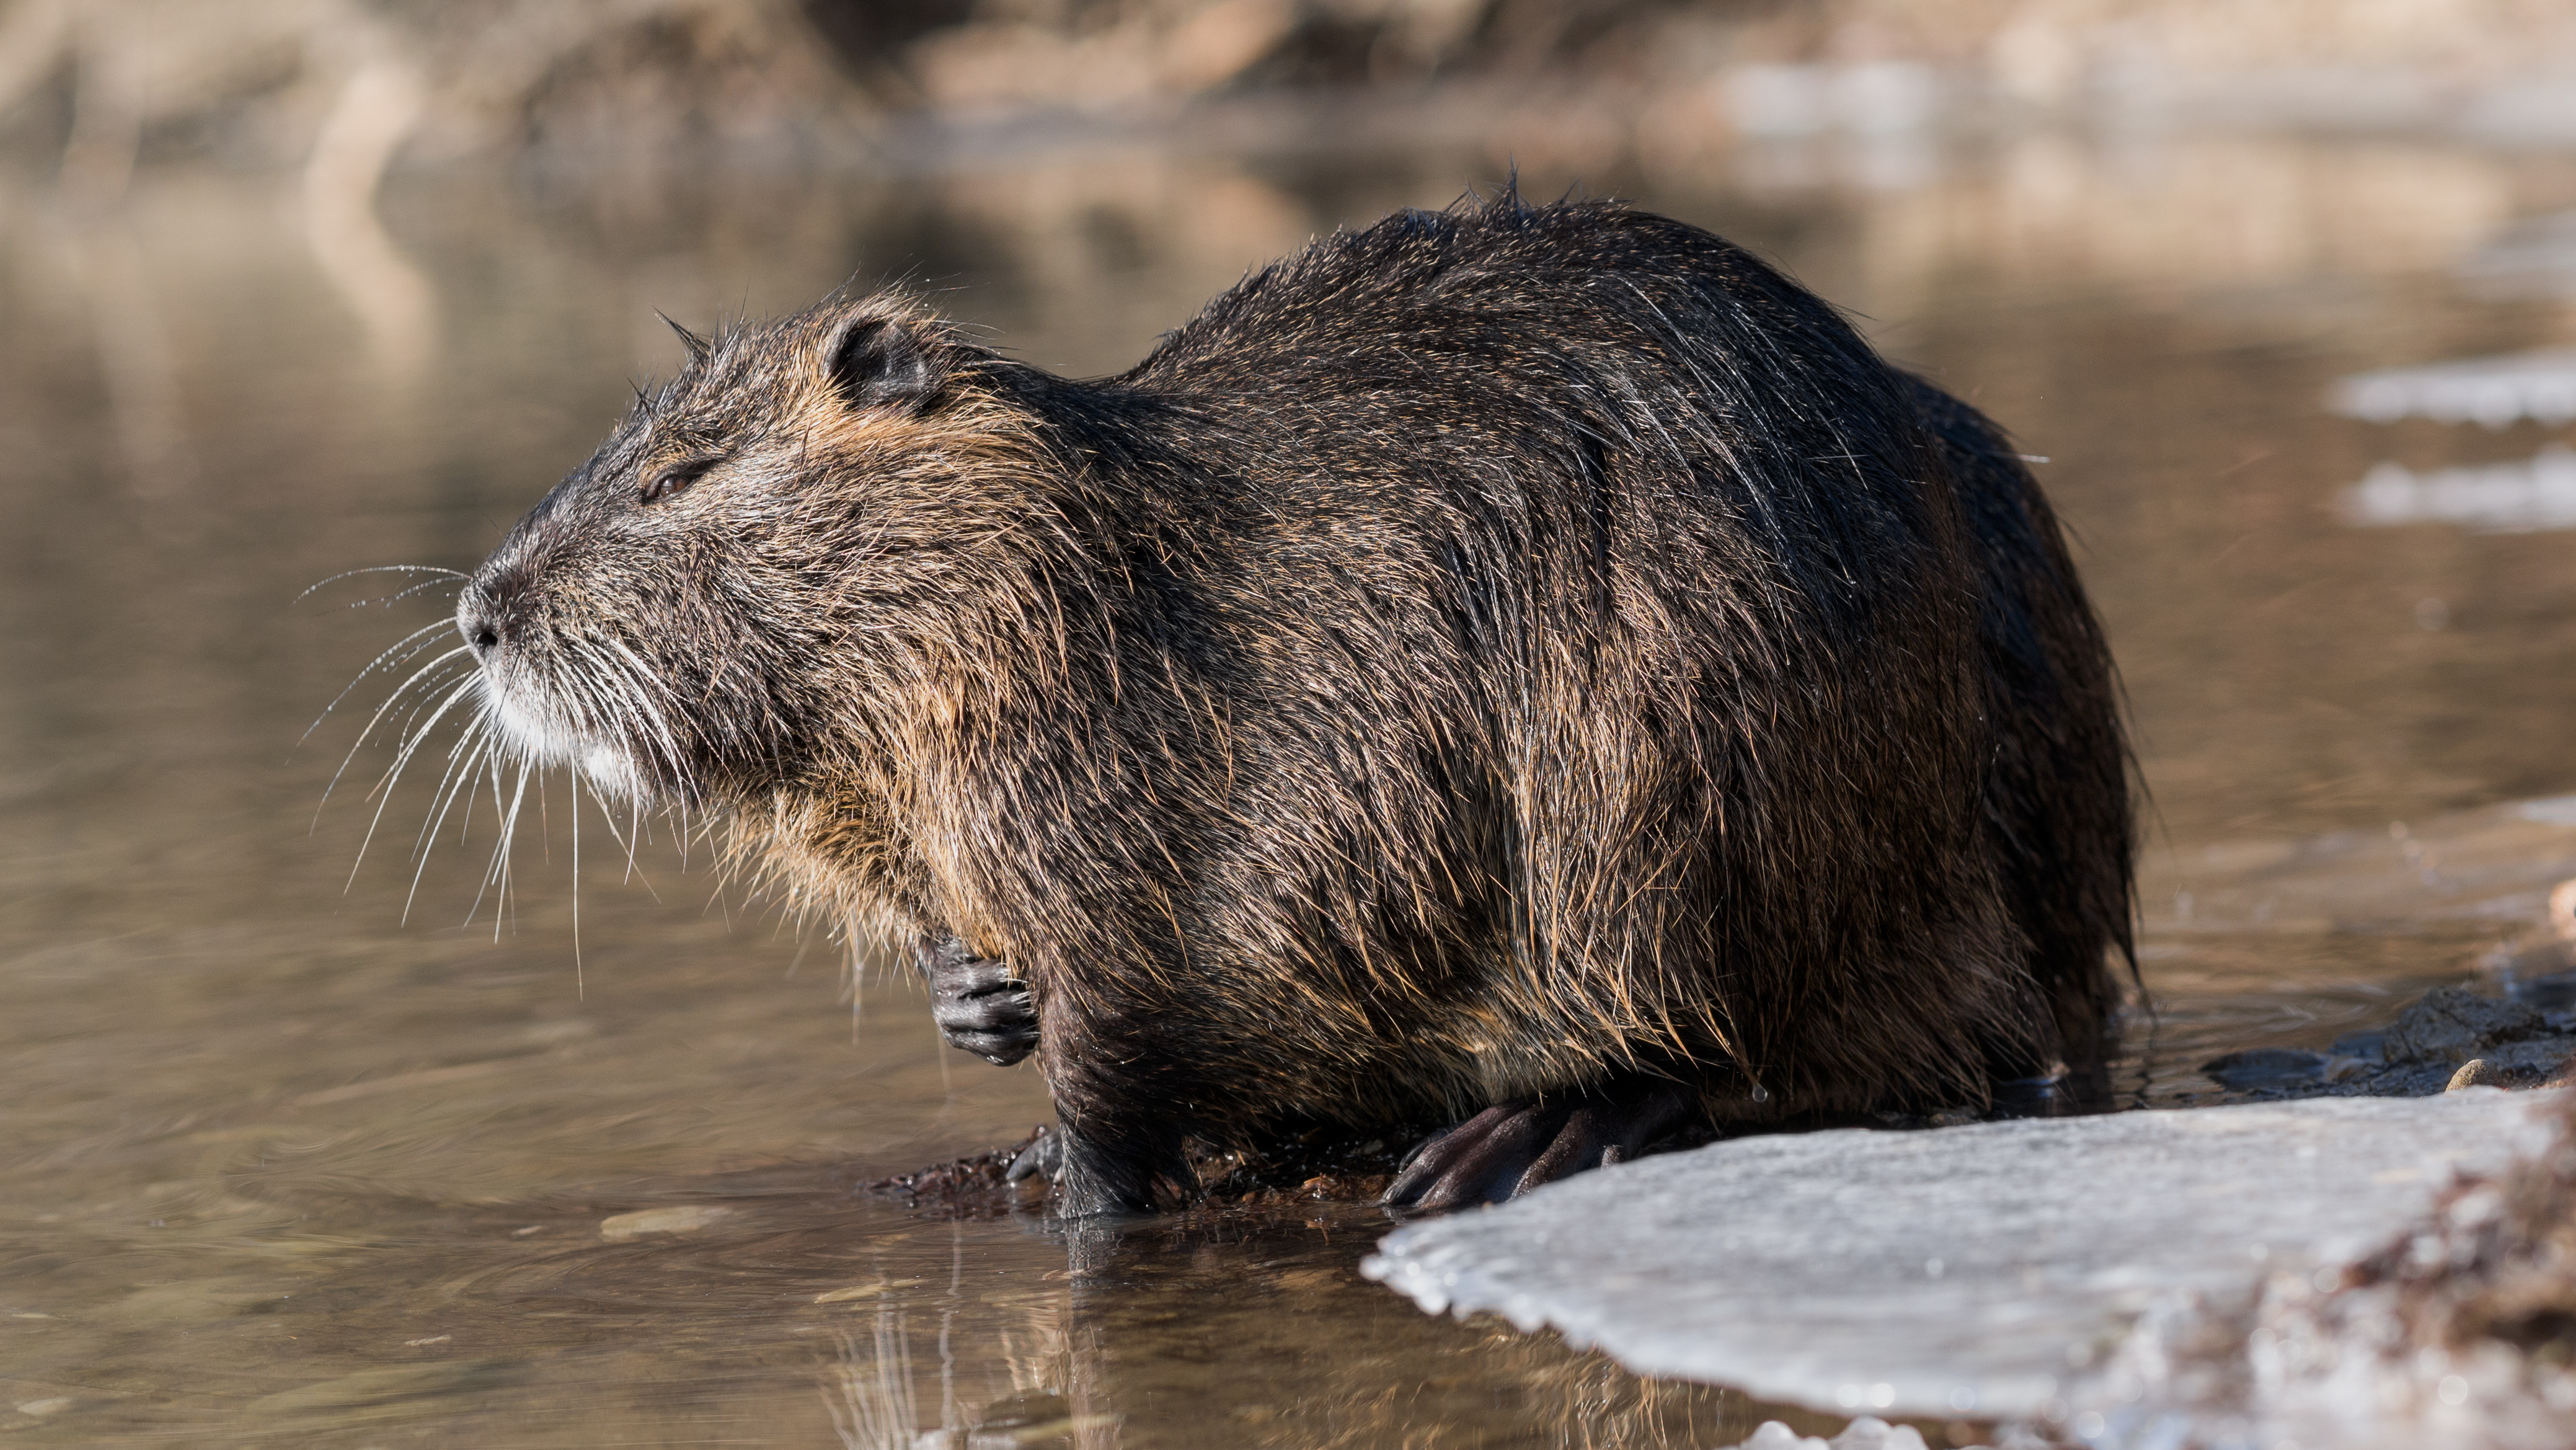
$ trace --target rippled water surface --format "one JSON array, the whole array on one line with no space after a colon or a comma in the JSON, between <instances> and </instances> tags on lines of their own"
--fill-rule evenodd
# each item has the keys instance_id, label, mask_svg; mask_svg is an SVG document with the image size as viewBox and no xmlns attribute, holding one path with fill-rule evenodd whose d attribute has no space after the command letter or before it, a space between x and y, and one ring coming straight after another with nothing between
<instances>
[{"instance_id":1,"label":"rippled water surface","mask_svg":"<svg viewBox=\"0 0 2576 1450\"><path fill-rule=\"evenodd\" d=\"M1211 1218L1080 1237L1030 1217L950 1223L850 1193L859 1182L1018 1137L1047 1114L1039 1079L940 1049L917 990L869 976L671 851L666 827L629 852L589 813L552 786L504 900L485 890L489 802L414 866L429 776L396 790L362 863L384 751L364 749L325 809L323 789L394 677L373 675L298 740L375 652L444 611L439 595L352 608L403 583L386 574L303 588L362 565L468 566L617 416L629 386L678 358L653 309L695 324L800 305L847 279L910 275L1025 358L1081 373L1118 368L1243 269L1335 224L1447 199L1506 164L1483 154L1221 160L1105 150L883 183L843 178L541 194L492 176L398 180L375 230L307 226L292 178L146 172L119 208L72 216L35 186L0 193L0 1053L0 1434L28 1443L906 1444L942 1428L980 1444L1682 1446L1729 1444L1772 1410L1722 1390L1641 1381L1547 1339L1427 1318L1352 1272L1384 1221L1358 1208ZM2576 165L2409 147L2131 137L1948 156L1909 148L1520 160L1527 188L1616 191L1759 246L1862 317L1883 347L1993 411L2040 455L2122 659L2154 806L2145 968L2163 1023L2139 1062L2161 1099L2189 1097L2194 1064L2229 1045L2321 1045L2528 930L2575 815L2472 809L2576 790L2576 563L2569 534L2350 524L2343 492L2382 462L2419 471L2531 459L2565 428L2362 422L2326 410L2334 380L2361 370L2576 342L2562 271L2480 265L2497 237L2576 204Z\"/></svg>"}]
</instances>

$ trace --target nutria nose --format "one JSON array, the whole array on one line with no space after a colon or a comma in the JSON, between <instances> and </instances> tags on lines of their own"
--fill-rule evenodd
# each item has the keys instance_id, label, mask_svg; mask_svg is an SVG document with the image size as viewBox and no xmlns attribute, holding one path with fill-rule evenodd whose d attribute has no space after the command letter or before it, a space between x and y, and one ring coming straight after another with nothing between
<instances>
[{"instance_id":1,"label":"nutria nose","mask_svg":"<svg viewBox=\"0 0 2576 1450\"><path fill-rule=\"evenodd\" d=\"M488 566L463 591L457 615L458 630L479 661L486 658L501 645L511 627L514 608L524 590L524 575L516 569L494 569Z\"/></svg>"},{"instance_id":2,"label":"nutria nose","mask_svg":"<svg viewBox=\"0 0 2576 1450\"><path fill-rule=\"evenodd\" d=\"M458 620L459 631L478 660L488 656L501 642L500 628L496 612L491 609L482 590L470 590L460 605Z\"/></svg>"},{"instance_id":3,"label":"nutria nose","mask_svg":"<svg viewBox=\"0 0 2576 1450\"><path fill-rule=\"evenodd\" d=\"M524 551L505 544L476 574L461 593L457 616L458 630L479 661L485 659L518 631L528 601L533 571Z\"/></svg>"}]
</instances>

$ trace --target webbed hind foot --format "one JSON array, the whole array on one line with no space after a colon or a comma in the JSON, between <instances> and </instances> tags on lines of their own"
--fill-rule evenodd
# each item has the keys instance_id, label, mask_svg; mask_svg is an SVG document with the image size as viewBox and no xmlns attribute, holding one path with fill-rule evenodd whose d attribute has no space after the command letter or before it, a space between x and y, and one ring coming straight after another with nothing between
<instances>
[{"instance_id":1,"label":"webbed hind foot","mask_svg":"<svg viewBox=\"0 0 2576 1450\"><path fill-rule=\"evenodd\" d=\"M1420 1144L1384 1194L1386 1205L1434 1211L1507 1200L1540 1185L1627 1159L1682 1122L1696 1101L1696 1093L1666 1080L1634 1077L1579 1094L1517 1099L1498 1104Z\"/></svg>"}]
</instances>

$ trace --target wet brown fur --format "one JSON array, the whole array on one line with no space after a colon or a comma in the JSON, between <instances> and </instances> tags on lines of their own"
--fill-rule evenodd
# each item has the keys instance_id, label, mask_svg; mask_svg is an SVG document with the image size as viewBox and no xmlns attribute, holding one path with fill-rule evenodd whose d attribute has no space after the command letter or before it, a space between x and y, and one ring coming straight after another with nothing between
<instances>
[{"instance_id":1,"label":"wet brown fur","mask_svg":"<svg viewBox=\"0 0 2576 1450\"><path fill-rule=\"evenodd\" d=\"M2110 953L2128 949L2131 815L2109 658L2046 504L2010 448L1974 410L1886 366L1823 303L1716 237L1604 202L1530 208L1509 197L1339 235L1248 279L1121 378L1070 383L975 346L900 295L838 303L694 344L692 362L524 522L467 590L467 627L493 629L486 671L541 755L624 759L644 799L730 813L740 854L802 912L896 945L957 935L1031 983L1078 1205L1141 1206L1187 1136L1244 1143L1291 1119L1367 1126L1456 1117L1493 1102L1641 1074L1688 1082L1719 1121L1980 1102L1996 1079L2103 1069ZM887 389L848 349L882 324L922 367L913 387ZM712 456L703 476L648 504L639 482Z\"/></svg>"}]
</instances>

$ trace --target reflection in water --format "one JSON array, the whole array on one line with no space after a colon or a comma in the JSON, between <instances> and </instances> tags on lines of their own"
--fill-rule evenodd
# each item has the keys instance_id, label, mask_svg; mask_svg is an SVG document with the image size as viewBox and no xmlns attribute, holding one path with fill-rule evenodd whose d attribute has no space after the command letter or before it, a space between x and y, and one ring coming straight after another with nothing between
<instances>
[{"instance_id":1,"label":"reflection in water","mask_svg":"<svg viewBox=\"0 0 2576 1450\"><path fill-rule=\"evenodd\" d=\"M2388 423L2412 416L2447 422L2475 421L2495 430L2525 419L2556 425L2576 419L2576 349L2560 348L2499 357L2465 359L2425 366L2381 370L2342 380L2334 389L2333 402L2338 411L2373 422Z\"/></svg>"},{"instance_id":2,"label":"reflection in water","mask_svg":"<svg viewBox=\"0 0 2576 1450\"><path fill-rule=\"evenodd\" d=\"M110 418L133 492L144 499L163 499L186 488L195 470L187 439L178 360L156 299L156 282L133 235L121 218L108 214L60 237L65 272L88 299L95 320L96 354L108 395Z\"/></svg>"},{"instance_id":3,"label":"reflection in water","mask_svg":"<svg viewBox=\"0 0 2576 1450\"><path fill-rule=\"evenodd\" d=\"M318 263L366 324L372 353L394 375L408 379L430 360L436 325L435 301L430 285L381 226L375 207L376 190L389 160L415 123L422 104L420 80L405 63L378 59L351 75L321 128L303 175L307 233Z\"/></svg>"},{"instance_id":4,"label":"reflection in water","mask_svg":"<svg viewBox=\"0 0 2576 1450\"><path fill-rule=\"evenodd\" d=\"M913 1450L922 1424L915 1407L909 1340L902 1317L892 1309L879 1309L870 1347L864 1351L850 1332L835 1333L841 1359L823 1392L834 1430L848 1450Z\"/></svg>"},{"instance_id":5,"label":"reflection in water","mask_svg":"<svg viewBox=\"0 0 2576 1450\"><path fill-rule=\"evenodd\" d=\"M1224 1220L1188 1229L1046 1236L1071 1254L1072 1269L1029 1275L1039 1283L988 1285L970 1302L957 1298L964 1263L988 1268L992 1246L952 1240L957 1272L915 1284L864 1284L816 1296L835 1303L850 1294L855 1323L826 1330L838 1353L821 1369L822 1400L845 1446L915 1450L1011 1443L1092 1447L1155 1445L1334 1446L1520 1444L1672 1450L1735 1441L1771 1410L1711 1387L1638 1380L1597 1355L1577 1355L1488 1323L1464 1329L1421 1317L1358 1278L1352 1265L1385 1225L1345 1207L1319 1208L1313 1224ZM1318 1335L1364 1337L1319 1356ZM1400 1379L1382 1376L1390 1363L1409 1365Z\"/></svg>"},{"instance_id":6,"label":"reflection in water","mask_svg":"<svg viewBox=\"0 0 2576 1450\"><path fill-rule=\"evenodd\" d=\"M2528 460L2432 470L2419 474L2393 462L2381 462L2345 495L2343 510L2348 521L2369 527L2438 522L2491 532L2522 532L2576 528L2576 452L2554 444Z\"/></svg>"},{"instance_id":7,"label":"reflection in water","mask_svg":"<svg viewBox=\"0 0 2576 1450\"><path fill-rule=\"evenodd\" d=\"M371 858L342 894L369 811L312 807L358 726L335 713L305 753L291 743L351 673L413 625L444 641L435 597L345 613L335 605L390 592L367 575L290 605L310 582L365 564L471 566L546 484L585 457L639 379L677 361L654 307L696 324L801 306L848 280L908 275L1024 358L1077 373L1121 368L1243 270L1320 232L1502 175L1502 151L1237 159L1116 149L899 178L703 176L684 186L527 194L473 173L401 178L366 200L401 97L350 83L341 142L302 179L141 170L109 208L79 213L48 194L0 199L0 662L0 986L10 1114L0 1144L0 1361L28 1443L285 1436L320 1444L971 1443L980 1428L1077 1445L1675 1446L1731 1443L1768 1414L1721 1390L1642 1381L1550 1340L1431 1318L1350 1273L1385 1225L1365 1210L1229 1211L1075 1239L1034 1220L937 1221L850 1194L851 1184L1024 1135L1048 1110L1034 1073L979 1068L940 1048L916 988L885 972L854 987L855 1033L793 931L676 859L665 830L612 872L584 863L579 987L570 942L570 800L532 785L508 915L463 930L491 840L490 801L452 815L414 883L415 865ZM2013 425L2074 528L2125 671L2157 813L2145 954L2161 1022L2138 1066L2163 1099L2189 1095L2195 1064L2231 1047L2319 1046L2470 968L2546 896L2521 878L2446 916L2490 867L2433 824L2445 811L2576 787L2561 737L2576 700L2576 567L2557 541L2439 527L2343 528L2336 501L2383 458L2417 476L2532 457L2552 441L2527 417L2504 433L2336 418L2320 404L2335 379L2421 359L2506 354L2576 341L2568 304L2469 291L2456 264L2520 218L2576 205L2563 167L2416 147L2129 137L2103 152L2045 137L1983 153L1891 152L1844 123L1742 153L1699 152L1671 137L1523 168L1528 190L1622 192L1760 247L1862 317L1880 343ZM386 816L408 833L429 810L416 781Z\"/></svg>"}]
</instances>

